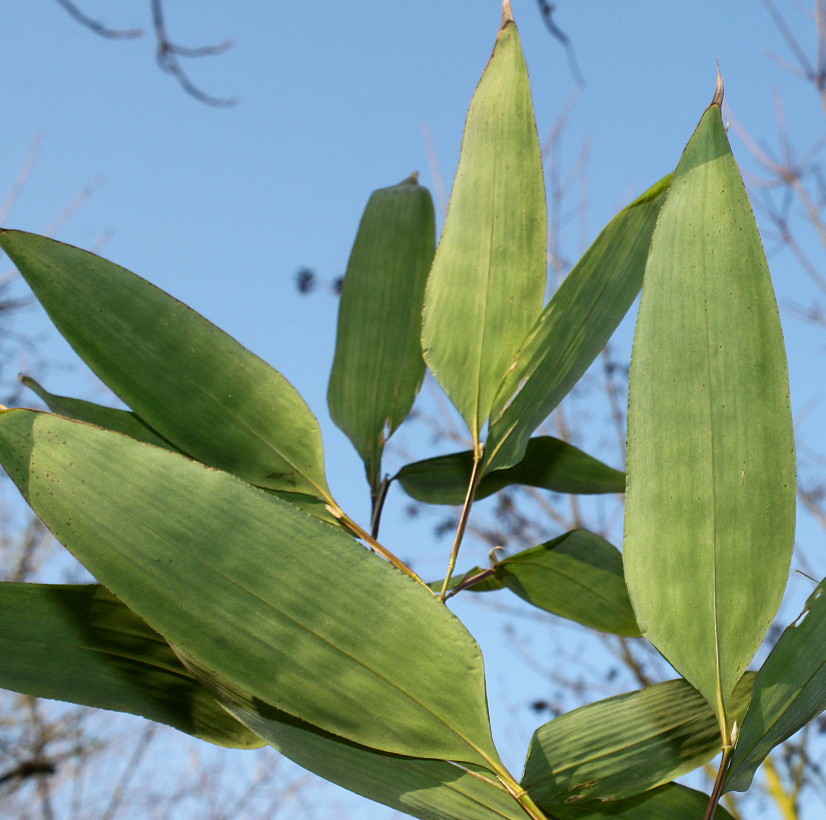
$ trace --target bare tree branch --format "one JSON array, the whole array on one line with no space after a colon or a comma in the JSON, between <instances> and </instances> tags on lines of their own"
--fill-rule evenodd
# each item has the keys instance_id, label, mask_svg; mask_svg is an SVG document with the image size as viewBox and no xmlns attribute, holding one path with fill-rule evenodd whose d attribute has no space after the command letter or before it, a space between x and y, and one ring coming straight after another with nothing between
<instances>
[{"instance_id":1,"label":"bare tree branch","mask_svg":"<svg viewBox=\"0 0 826 820\"><path fill-rule=\"evenodd\" d=\"M73 3L68 0L56 0L57 3L67 11L71 17L96 34L102 37L110 39L133 39L138 38L144 35L144 31L140 28L130 29L116 29L108 28L98 21L94 20L85 14Z\"/></svg>"},{"instance_id":2,"label":"bare tree branch","mask_svg":"<svg viewBox=\"0 0 826 820\"><path fill-rule=\"evenodd\" d=\"M564 46L570 69L577 85L584 88L585 84L583 76L579 68L574 48L569 38L556 24L553 18L556 9L556 5L548 0L537 0L540 13L550 33Z\"/></svg>"},{"instance_id":3,"label":"bare tree branch","mask_svg":"<svg viewBox=\"0 0 826 820\"><path fill-rule=\"evenodd\" d=\"M151 10L153 27L156 37L156 59L161 70L173 76L188 94L204 104L215 107L231 107L237 104L237 97L223 98L207 94L194 84L181 65L179 57L190 58L219 55L232 48L232 42L228 40L217 44L197 47L186 47L173 42L167 33L163 10L162 0L151 0ZM144 35L144 30L139 28L129 29L115 29L109 28L85 14L71 0L56 0L76 21L97 35L110 39L133 39Z\"/></svg>"},{"instance_id":4,"label":"bare tree branch","mask_svg":"<svg viewBox=\"0 0 826 820\"><path fill-rule=\"evenodd\" d=\"M215 45L190 48L181 46L171 41L166 30L163 12L162 0L152 0L151 4L153 21L157 42L157 51L156 58L161 69L175 77L186 92L203 103L215 107L231 107L237 104L237 97L225 98L214 97L205 93L193 84L180 64L179 57L187 57L191 58L218 55L232 47L232 42L228 40Z\"/></svg>"}]
</instances>

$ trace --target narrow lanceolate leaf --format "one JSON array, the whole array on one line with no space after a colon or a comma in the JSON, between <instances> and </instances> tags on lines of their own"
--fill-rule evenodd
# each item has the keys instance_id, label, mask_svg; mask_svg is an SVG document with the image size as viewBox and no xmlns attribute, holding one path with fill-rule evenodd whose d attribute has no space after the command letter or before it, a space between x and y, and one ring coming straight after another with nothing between
<instances>
[{"instance_id":1,"label":"narrow lanceolate leaf","mask_svg":"<svg viewBox=\"0 0 826 820\"><path fill-rule=\"evenodd\" d=\"M422 339L425 361L468 425L476 442L489 415L494 393L520 344L541 310L546 278L546 212L543 174L527 74L517 30L507 8L492 56L471 102L444 229L426 287Z\"/></svg>"},{"instance_id":2,"label":"narrow lanceolate leaf","mask_svg":"<svg viewBox=\"0 0 826 820\"><path fill-rule=\"evenodd\" d=\"M742 724L725 785L725 791L744 791L748 789L757 768L773 748L788 738L826 709L826 582L822 582L810 597L802 614L783 634L756 676L751 704Z\"/></svg>"},{"instance_id":3,"label":"narrow lanceolate leaf","mask_svg":"<svg viewBox=\"0 0 826 820\"><path fill-rule=\"evenodd\" d=\"M510 590L534 606L604 632L634 637L638 637L640 632L635 620L624 579L621 554L613 545L591 532L577 529L546 543L506 558L496 566L495 577Z\"/></svg>"},{"instance_id":4,"label":"narrow lanceolate leaf","mask_svg":"<svg viewBox=\"0 0 826 820\"><path fill-rule=\"evenodd\" d=\"M560 493L592 494L625 492L625 477L623 472L610 467L567 442L548 436L540 436L529 440L523 459L515 466L488 474L480 481L474 498L481 499L511 485L526 485ZM411 463L403 467L394 478L399 481L407 494L424 503L458 505L463 503L471 475L473 460L472 451L465 451Z\"/></svg>"},{"instance_id":5,"label":"narrow lanceolate leaf","mask_svg":"<svg viewBox=\"0 0 826 820\"><path fill-rule=\"evenodd\" d=\"M703 764L719 753L721 743L715 715L703 697L685 680L679 679L587 705L546 723L536 731L531 742L522 784L540 806L588 799L619 800L663 784ZM751 673L742 680L732 699L732 714L738 720L746 708L753 677Z\"/></svg>"},{"instance_id":6,"label":"narrow lanceolate leaf","mask_svg":"<svg viewBox=\"0 0 826 820\"><path fill-rule=\"evenodd\" d=\"M140 441L173 450L177 449L168 442L159 436L133 413L129 411L104 406L88 401L52 394L31 377L21 377L22 383L33 391L46 405L53 412L71 419L82 421L122 433Z\"/></svg>"},{"instance_id":7,"label":"narrow lanceolate leaf","mask_svg":"<svg viewBox=\"0 0 826 820\"><path fill-rule=\"evenodd\" d=\"M731 730L729 699L776 613L787 579L794 533L795 487L793 441L784 346L769 272L747 196L727 140L718 103L705 112L677 168L653 236L634 341L630 374L624 557L626 578L641 631L681 674L704 695L715 710L724 734Z\"/></svg>"},{"instance_id":8,"label":"narrow lanceolate leaf","mask_svg":"<svg viewBox=\"0 0 826 820\"><path fill-rule=\"evenodd\" d=\"M424 363L421 351L421 315L425 283L435 249L435 219L432 199L427 189L419 185L415 175L398 185L378 190L372 194L364 211L345 274L339 310L336 349L328 391L328 403L332 419L348 436L364 462L371 489L381 481L380 468L384 444L410 411L424 374Z\"/></svg>"},{"instance_id":9,"label":"narrow lanceolate leaf","mask_svg":"<svg viewBox=\"0 0 826 820\"><path fill-rule=\"evenodd\" d=\"M0 589L0 687L25 694L140 715L218 745L236 748L258 748L264 742L228 714L181 663L161 636L111 594L96 584L78 586L2 583Z\"/></svg>"},{"instance_id":10,"label":"narrow lanceolate leaf","mask_svg":"<svg viewBox=\"0 0 826 820\"><path fill-rule=\"evenodd\" d=\"M564 805L547 805L542 807L558 820L598 820L605 817L611 817L620 820L697 820L704 815L710 796L676 783L668 783L638 795L621 800L608 802L594 801ZM718 806L715 815L716 820L734 820L731 814L722 806Z\"/></svg>"},{"instance_id":11,"label":"narrow lanceolate leaf","mask_svg":"<svg viewBox=\"0 0 826 820\"><path fill-rule=\"evenodd\" d=\"M527 336L497 391L493 407L483 469L486 473L516 464L523 458L532 433L569 392L599 354L635 299L641 286L652 232L670 180L670 175L657 183L619 213L604 229L565 279Z\"/></svg>"},{"instance_id":12,"label":"narrow lanceolate leaf","mask_svg":"<svg viewBox=\"0 0 826 820\"><path fill-rule=\"evenodd\" d=\"M222 705L241 722L257 731L277 750L306 769L353 792L422 820L523 820L525 813L497 782L494 774L487 769L469 764L461 768L446 761L393 755L348 742L289 716L235 689L229 689L194 667L194 672Z\"/></svg>"},{"instance_id":13,"label":"narrow lanceolate leaf","mask_svg":"<svg viewBox=\"0 0 826 820\"><path fill-rule=\"evenodd\" d=\"M35 235L13 231L0 231L0 244L18 268L63 336L98 376L153 430L191 457L237 475L254 484L279 490L327 496L319 426L306 404L284 377L202 316L131 272L82 250Z\"/></svg>"},{"instance_id":14,"label":"narrow lanceolate leaf","mask_svg":"<svg viewBox=\"0 0 826 820\"><path fill-rule=\"evenodd\" d=\"M419 757L474 761L484 765L497 760L488 724L482 660L477 645L455 617L424 588L341 532L231 475L106 430L33 411L11 410L0 413L0 461L41 518L93 575L158 632L211 673L263 701L334 734L377 749Z\"/></svg>"}]
</instances>

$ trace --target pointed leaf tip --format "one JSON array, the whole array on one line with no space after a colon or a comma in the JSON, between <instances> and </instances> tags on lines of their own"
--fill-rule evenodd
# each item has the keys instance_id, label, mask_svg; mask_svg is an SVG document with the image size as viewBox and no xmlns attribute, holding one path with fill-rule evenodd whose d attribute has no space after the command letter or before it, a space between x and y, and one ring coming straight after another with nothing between
<instances>
[{"instance_id":1,"label":"pointed leaf tip","mask_svg":"<svg viewBox=\"0 0 826 820\"><path fill-rule=\"evenodd\" d=\"M717 74L715 90L711 105L721 106L723 101L724 93L724 88L718 61L717 68Z\"/></svg>"},{"instance_id":2,"label":"pointed leaf tip","mask_svg":"<svg viewBox=\"0 0 826 820\"><path fill-rule=\"evenodd\" d=\"M502 15L500 25L500 30L505 28L508 23L515 23L510 3L510 0L503 0L502 11Z\"/></svg>"}]
</instances>

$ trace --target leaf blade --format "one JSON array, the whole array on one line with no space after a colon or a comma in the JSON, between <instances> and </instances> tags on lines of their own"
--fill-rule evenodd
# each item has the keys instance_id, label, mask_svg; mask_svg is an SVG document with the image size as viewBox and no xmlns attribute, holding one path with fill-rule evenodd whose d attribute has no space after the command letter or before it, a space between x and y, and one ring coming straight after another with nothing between
<instances>
[{"instance_id":1,"label":"leaf blade","mask_svg":"<svg viewBox=\"0 0 826 820\"><path fill-rule=\"evenodd\" d=\"M771 281L753 215L723 127L718 104L707 109L678 166L653 237L635 336L630 377L624 561L631 597L643 635L713 704L723 733L730 731L727 701L762 640L778 606L786 582L793 543L795 494L793 440L784 349Z\"/></svg>"},{"instance_id":2,"label":"leaf blade","mask_svg":"<svg viewBox=\"0 0 826 820\"><path fill-rule=\"evenodd\" d=\"M297 392L283 376L199 314L131 272L87 252L55 241L24 232L1 230L0 244L20 271L62 335L91 368L146 424L189 456L238 475L253 484L282 491L303 492L328 498L318 422Z\"/></svg>"},{"instance_id":3,"label":"leaf blade","mask_svg":"<svg viewBox=\"0 0 826 820\"><path fill-rule=\"evenodd\" d=\"M636 623L624 579L621 554L613 545L591 532L579 528L548 542L508 557L496 565L495 577L514 593L536 607L603 632L639 638L640 632Z\"/></svg>"},{"instance_id":4,"label":"leaf blade","mask_svg":"<svg viewBox=\"0 0 826 820\"><path fill-rule=\"evenodd\" d=\"M423 820L454 820L457 816L467 820L521 819L525 814L501 788L479 779L444 760L426 759L383 754L373 749L351 743L269 707L242 691L227 687L204 670L196 667L192 670L223 706L240 721L251 728L255 727L274 748L304 768L360 795ZM494 780L494 775L488 770L471 766L469 770Z\"/></svg>"},{"instance_id":5,"label":"leaf blade","mask_svg":"<svg viewBox=\"0 0 826 820\"><path fill-rule=\"evenodd\" d=\"M823 637L826 633L826 607L824 601L826 582L822 582L808 600L801 616L786 629L756 676L751 705L743 720L724 786L724 791L744 791L749 788L755 771L773 748L791 736L826 708L826 644Z\"/></svg>"},{"instance_id":6,"label":"leaf blade","mask_svg":"<svg viewBox=\"0 0 826 820\"><path fill-rule=\"evenodd\" d=\"M541 309L546 277L546 210L542 166L525 63L515 23L504 17L494 51L472 99L467 118L459 161L445 224L427 284L423 316L422 345L426 363L467 424L476 443L489 414L494 392L514 353Z\"/></svg>"},{"instance_id":7,"label":"leaf blade","mask_svg":"<svg viewBox=\"0 0 826 820\"><path fill-rule=\"evenodd\" d=\"M425 367L421 351L421 315L425 284L435 249L435 216L432 200L427 189L418 184L415 175L398 185L374 191L365 209L349 259L340 299L335 356L328 386L328 404L333 421L346 433L364 461L371 489L378 485L384 443L407 416L421 384Z\"/></svg>"},{"instance_id":8,"label":"leaf blade","mask_svg":"<svg viewBox=\"0 0 826 820\"><path fill-rule=\"evenodd\" d=\"M423 588L341 532L229 474L105 430L34 411L10 410L0 413L0 461L45 523L93 574L170 642L231 683L310 723L373 748L415 756L486 762L497 759L488 722L483 668L478 647L458 621ZM203 604L220 600L220 612ZM421 630L408 628L414 615Z\"/></svg>"},{"instance_id":9,"label":"leaf blade","mask_svg":"<svg viewBox=\"0 0 826 820\"><path fill-rule=\"evenodd\" d=\"M701 694L683 679L677 679L583 706L557 718L537 729L531 742L522 783L536 801L542 805L578 800L620 800L659 786L713 758L720 751L720 740L714 714ZM733 702L738 717L745 711L753 678L750 674L740 684Z\"/></svg>"},{"instance_id":10,"label":"leaf blade","mask_svg":"<svg viewBox=\"0 0 826 820\"><path fill-rule=\"evenodd\" d=\"M521 344L513 363L498 387L494 401L483 469L487 473L514 465L522 459L532 433L580 379L604 346L632 304L641 286L651 235L670 180L670 174L654 185L611 220L562 283Z\"/></svg>"},{"instance_id":11,"label":"leaf blade","mask_svg":"<svg viewBox=\"0 0 826 820\"><path fill-rule=\"evenodd\" d=\"M180 662L163 639L115 597L97 585L62 585L20 584L0 582L0 650L5 661L0 665L0 687L33 696L68 701L82 705L134 714L168 725L213 744L234 748L259 748L264 742L227 714Z\"/></svg>"},{"instance_id":12,"label":"leaf blade","mask_svg":"<svg viewBox=\"0 0 826 820\"><path fill-rule=\"evenodd\" d=\"M565 441L549 436L540 436L529 439L523 460L514 466L489 473L481 479L474 497L479 500L512 485L525 485L562 493L591 494L625 492L625 477L623 472L612 468ZM415 462L404 466L394 477L412 498L426 503L459 505L463 502L472 471L473 451L464 451Z\"/></svg>"}]
</instances>

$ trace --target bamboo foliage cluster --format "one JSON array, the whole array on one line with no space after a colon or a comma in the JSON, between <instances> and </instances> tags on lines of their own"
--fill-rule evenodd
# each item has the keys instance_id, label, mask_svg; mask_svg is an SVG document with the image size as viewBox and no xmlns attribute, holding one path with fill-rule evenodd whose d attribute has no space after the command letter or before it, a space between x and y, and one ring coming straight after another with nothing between
<instances>
[{"instance_id":1,"label":"bamboo foliage cluster","mask_svg":"<svg viewBox=\"0 0 826 820\"><path fill-rule=\"evenodd\" d=\"M32 234L3 229L0 243L72 347L130 409L117 410L54 394L29 378L26 382L53 412L12 409L0 412L0 461L36 513L100 583L92 585L0 584L0 686L19 692L138 714L221 746L248 749L270 744L306 768L361 795L419 818L601 818L692 820L728 814L716 804L726 790L746 790L765 755L826 707L823 583L756 672L747 670L779 606L789 571L794 531L794 455L784 347L766 259L720 115L721 84L674 171L613 217L544 308L547 232L543 175L525 62L507 1L494 50L471 102L445 226L437 246L432 200L414 176L370 196L346 270L328 398L330 413L362 458L373 505L372 522L360 526L339 506L328 488L318 420L285 377L198 314L139 277L87 252ZM472 637L444 603L458 593L507 590L542 609L604 632L648 641L675 667L676 679L581 707L536 728L521 779L502 764L490 729L482 655ZM626 493L624 549L577 529L488 566L455 571L472 503L516 483L564 493ZM629 385L627 475L555 438L531 435L585 373L641 290ZM423 503L463 505L444 578L426 583L379 540L380 515L389 480ZM427 366L469 426L472 450L408 464L390 479L382 477L383 448L412 406ZM673 781L720 754L719 774L710 797Z\"/></svg>"}]
</instances>

